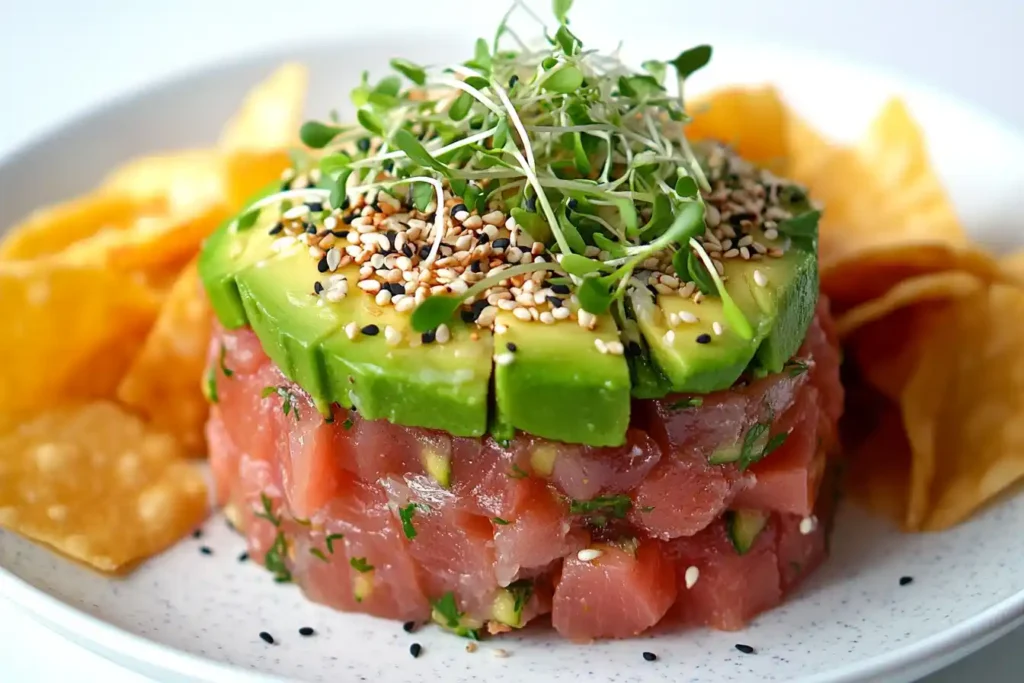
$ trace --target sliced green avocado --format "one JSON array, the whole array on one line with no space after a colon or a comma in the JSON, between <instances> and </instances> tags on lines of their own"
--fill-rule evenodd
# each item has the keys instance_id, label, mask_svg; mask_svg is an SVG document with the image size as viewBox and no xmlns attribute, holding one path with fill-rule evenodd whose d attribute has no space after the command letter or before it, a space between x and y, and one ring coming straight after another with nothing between
<instances>
[{"instance_id":1,"label":"sliced green avocado","mask_svg":"<svg viewBox=\"0 0 1024 683\"><path fill-rule=\"evenodd\" d=\"M600 316L595 330L588 331L569 319L550 324L521 321L509 312L502 311L496 321L506 329L494 335L494 382L498 421L533 435L556 440L598 446L614 446L624 444L630 413L630 374L625 356L599 352L594 339L604 342L619 342L618 329L610 315Z\"/></svg>"},{"instance_id":2,"label":"sliced green avocado","mask_svg":"<svg viewBox=\"0 0 1024 683\"><path fill-rule=\"evenodd\" d=\"M412 332L408 315L380 305L357 288L358 270L354 265L337 271L348 278L350 295L331 303L313 293L313 284L319 277L314 261L300 244L275 250L276 238L268 234L277 217L277 209L267 209L249 228L238 229L239 221L228 222L209 239L201 257L200 272L220 322L231 329L248 323L260 340L263 349L284 374L304 388L324 411L332 403L355 408L367 419L386 419L402 425L440 429L457 436L480 436L486 432L492 345L490 331L471 329L453 319L449 343L423 344L419 335ZM344 328L351 322L361 330L373 324L377 329L375 336L361 332L350 339ZM388 345L383 332L388 324L403 335L399 345Z\"/></svg>"},{"instance_id":3,"label":"sliced green avocado","mask_svg":"<svg viewBox=\"0 0 1024 683\"><path fill-rule=\"evenodd\" d=\"M676 392L707 393L728 388L736 381L755 356L768 371L777 373L799 347L813 318L818 294L817 256L813 243L796 243L781 237L771 245L784 248L782 257L753 261L730 259L724 262L726 290L747 319L754 333L751 339L742 338L727 322L720 297L714 295L706 296L700 303L675 295L658 295L656 303L648 290L633 291L632 302L639 326L650 348L651 355ZM673 328L668 323L673 313L683 320ZM755 239L764 242L763 233L754 232ZM715 322L721 326L722 334L715 334Z\"/></svg>"},{"instance_id":4,"label":"sliced green avocado","mask_svg":"<svg viewBox=\"0 0 1024 683\"><path fill-rule=\"evenodd\" d=\"M742 555L748 552L767 523L769 513L753 510L730 510L725 513L726 530L730 540L738 554Z\"/></svg>"}]
</instances>

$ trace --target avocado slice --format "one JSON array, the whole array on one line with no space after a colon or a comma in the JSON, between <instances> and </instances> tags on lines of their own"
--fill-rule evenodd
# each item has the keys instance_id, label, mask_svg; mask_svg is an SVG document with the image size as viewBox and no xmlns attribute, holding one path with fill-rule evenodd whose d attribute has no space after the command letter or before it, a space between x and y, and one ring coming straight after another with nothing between
<instances>
[{"instance_id":1,"label":"avocado slice","mask_svg":"<svg viewBox=\"0 0 1024 683\"><path fill-rule=\"evenodd\" d=\"M380 305L357 289L358 267L348 265L335 273L348 279L350 294L334 303L314 294L313 285L319 274L305 248L298 243L282 248L278 238L269 234L277 219L277 208L267 207L249 227L239 228L245 221L228 221L209 238L200 261L200 273L220 322L231 329L250 324L264 350L286 376L304 388L325 413L332 402L357 409L366 419L386 419L402 425L440 429L457 436L480 436L486 432L492 348L490 332L452 320L450 342L426 344L411 330L409 316ZM371 325L377 326L377 335L359 333L350 339L344 328L352 322L361 330ZM401 343L389 346L383 333L387 325L402 333Z\"/></svg>"},{"instance_id":2,"label":"avocado slice","mask_svg":"<svg viewBox=\"0 0 1024 683\"><path fill-rule=\"evenodd\" d=\"M767 523L769 513L755 510L730 510L725 513L724 519L726 526L726 531L730 540L738 554L742 555L748 552Z\"/></svg>"},{"instance_id":3,"label":"avocado slice","mask_svg":"<svg viewBox=\"0 0 1024 683\"><path fill-rule=\"evenodd\" d=\"M729 259L723 263L726 290L754 329L752 337L746 340L727 324L720 298L714 294L704 297L701 303L674 294L653 296L647 289L636 288L631 295L631 302L641 331L649 346L651 355L675 392L707 393L728 388L736 381L754 358L769 372L778 372L799 347L813 318L818 294L817 254L813 242L779 237L773 242L766 242L763 232L756 230L751 233L757 241L783 249L783 255L756 261ZM673 327L670 323L677 315L682 321ZM721 335L715 332L716 321L721 327Z\"/></svg>"},{"instance_id":4,"label":"avocado slice","mask_svg":"<svg viewBox=\"0 0 1024 683\"><path fill-rule=\"evenodd\" d=\"M574 321L567 319L551 324L521 321L509 312L503 311L498 315L494 343L494 382L498 421L533 435L556 440L598 446L615 446L624 443L630 412L630 375L625 356L600 352L595 344L595 338L605 343L619 342L618 328L610 315L599 316L594 331L582 328Z\"/></svg>"}]
</instances>

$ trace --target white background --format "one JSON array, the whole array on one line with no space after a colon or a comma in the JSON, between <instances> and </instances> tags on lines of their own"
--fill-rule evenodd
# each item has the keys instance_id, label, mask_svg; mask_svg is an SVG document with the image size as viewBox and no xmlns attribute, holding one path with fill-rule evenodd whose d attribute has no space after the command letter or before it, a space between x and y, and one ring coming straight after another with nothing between
<instances>
[{"instance_id":1,"label":"white background","mask_svg":"<svg viewBox=\"0 0 1024 683\"><path fill-rule=\"evenodd\" d=\"M329 37L354 21L386 39L390 5L388 1L314 0L0 0L0 157L85 110L171 74L267 48ZM670 6L686 43L725 33L809 48L882 67L942 89L980 106L1019 129L1024 129L1024 92L1020 87L1020 70L1024 63L1024 0L677 0L663 2L631 0L640 19L657 16L656 5ZM72 680L140 683L142 679L44 630L0 600L0 682L29 683ZM1020 680L1024 669L1024 630L1020 630L927 681L931 683L1007 683ZM466 11L502 12L504 1L480 0L463 2ZM578 8L600 13L601 0L577 0ZM422 0L422 11L430 11L431 0ZM964 131L966 144L970 144L970 131Z\"/></svg>"}]
</instances>

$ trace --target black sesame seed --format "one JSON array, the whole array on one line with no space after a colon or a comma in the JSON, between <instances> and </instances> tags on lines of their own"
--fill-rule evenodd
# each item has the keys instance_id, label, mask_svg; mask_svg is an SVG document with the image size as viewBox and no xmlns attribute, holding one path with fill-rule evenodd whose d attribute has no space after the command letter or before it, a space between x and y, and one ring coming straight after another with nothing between
<instances>
[{"instance_id":1,"label":"black sesame seed","mask_svg":"<svg viewBox=\"0 0 1024 683\"><path fill-rule=\"evenodd\" d=\"M510 238L498 238L493 241L492 245L494 249L504 249L510 246Z\"/></svg>"},{"instance_id":2,"label":"black sesame seed","mask_svg":"<svg viewBox=\"0 0 1024 683\"><path fill-rule=\"evenodd\" d=\"M744 644L736 644L735 647L739 652L746 654L755 654L755 649L751 646Z\"/></svg>"},{"instance_id":3,"label":"black sesame seed","mask_svg":"<svg viewBox=\"0 0 1024 683\"><path fill-rule=\"evenodd\" d=\"M343 223L350 224L356 219L357 215L355 212L344 215L342 219Z\"/></svg>"},{"instance_id":4,"label":"black sesame seed","mask_svg":"<svg viewBox=\"0 0 1024 683\"><path fill-rule=\"evenodd\" d=\"M203 530L200 528L196 528L192 533L192 537L193 539L197 539L201 538L203 534Z\"/></svg>"},{"instance_id":5,"label":"black sesame seed","mask_svg":"<svg viewBox=\"0 0 1024 683\"><path fill-rule=\"evenodd\" d=\"M471 310L466 310L464 309L460 311L460 317L462 321L468 324L474 322L476 319L476 317Z\"/></svg>"},{"instance_id":6,"label":"black sesame seed","mask_svg":"<svg viewBox=\"0 0 1024 683\"><path fill-rule=\"evenodd\" d=\"M696 342L700 344L706 344L710 343L712 339L710 334L704 333L696 336Z\"/></svg>"},{"instance_id":7,"label":"black sesame seed","mask_svg":"<svg viewBox=\"0 0 1024 683\"><path fill-rule=\"evenodd\" d=\"M574 211L578 206L578 200L574 198L570 198L568 202L567 203L567 208Z\"/></svg>"},{"instance_id":8,"label":"black sesame seed","mask_svg":"<svg viewBox=\"0 0 1024 683\"><path fill-rule=\"evenodd\" d=\"M558 308L562 307L564 302L561 298L554 296L548 296L544 298L553 308Z\"/></svg>"},{"instance_id":9,"label":"black sesame seed","mask_svg":"<svg viewBox=\"0 0 1024 683\"><path fill-rule=\"evenodd\" d=\"M400 283L391 283L390 290L393 296L406 295L406 290L404 285Z\"/></svg>"},{"instance_id":10,"label":"black sesame seed","mask_svg":"<svg viewBox=\"0 0 1024 683\"><path fill-rule=\"evenodd\" d=\"M649 662L657 661L658 658L656 654L648 651L642 652L643 659Z\"/></svg>"},{"instance_id":11,"label":"black sesame seed","mask_svg":"<svg viewBox=\"0 0 1024 683\"><path fill-rule=\"evenodd\" d=\"M210 547L206 546L201 546L199 549L202 554L207 555L212 555L213 551Z\"/></svg>"},{"instance_id":12,"label":"black sesame seed","mask_svg":"<svg viewBox=\"0 0 1024 683\"><path fill-rule=\"evenodd\" d=\"M301 636L307 637L315 635L315 630L311 627L305 626L298 629L298 631Z\"/></svg>"},{"instance_id":13,"label":"black sesame seed","mask_svg":"<svg viewBox=\"0 0 1024 683\"><path fill-rule=\"evenodd\" d=\"M422 646L418 643L414 643L410 645L409 651L413 658L418 658L422 651Z\"/></svg>"},{"instance_id":14,"label":"black sesame seed","mask_svg":"<svg viewBox=\"0 0 1024 683\"><path fill-rule=\"evenodd\" d=\"M478 244L483 244L489 242L490 236L485 232L480 232L477 237Z\"/></svg>"},{"instance_id":15,"label":"black sesame seed","mask_svg":"<svg viewBox=\"0 0 1024 683\"><path fill-rule=\"evenodd\" d=\"M450 213L453 216L459 212L464 211L468 213L468 209L466 205L462 203L452 206Z\"/></svg>"},{"instance_id":16,"label":"black sesame seed","mask_svg":"<svg viewBox=\"0 0 1024 683\"><path fill-rule=\"evenodd\" d=\"M389 251L394 251L397 237L397 232L392 230L385 232L385 234L390 244Z\"/></svg>"},{"instance_id":17,"label":"black sesame seed","mask_svg":"<svg viewBox=\"0 0 1024 683\"><path fill-rule=\"evenodd\" d=\"M519 79L518 75L513 75L508 82L508 89L510 90L514 88L517 83L518 83Z\"/></svg>"},{"instance_id":18,"label":"black sesame seed","mask_svg":"<svg viewBox=\"0 0 1024 683\"><path fill-rule=\"evenodd\" d=\"M306 233L311 234L316 234L317 230L315 225L311 223L304 223L304 228Z\"/></svg>"},{"instance_id":19,"label":"black sesame seed","mask_svg":"<svg viewBox=\"0 0 1024 683\"><path fill-rule=\"evenodd\" d=\"M471 310L473 314L475 320L482 312L489 305L486 299L481 299L474 302L471 306Z\"/></svg>"},{"instance_id":20,"label":"black sesame seed","mask_svg":"<svg viewBox=\"0 0 1024 683\"><path fill-rule=\"evenodd\" d=\"M557 294L568 295L571 291L568 285L564 284L554 284L550 287L553 292Z\"/></svg>"},{"instance_id":21,"label":"black sesame seed","mask_svg":"<svg viewBox=\"0 0 1024 683\"><path fill-rule=\"evenodd\" d=\"M900 586L905 586L913 582L913 577L909 576L904 576L899 579Z\"/></svg>"},{"instance_id":22,"label":"black sesame seed","mask_svg":"<svg viewBox=\"0 0 1024 683\"><path fill-rule=\"evenodd\" d=\"M734 227L739 227L742 221L748 220L752 221L756 219L756 215L751 212L740 212L732 214L729 218L729 223Z\"/></svg>"},{"instance_id":23,"label":"black sesame seed","mask_svg":"<svg viewBox=\"0 0 1024 683\"><path fill-rule=\"evenodd\" d=\"M416 622L412 621L408 621L403 624L403 630L407 633L411 633L416 630Z\"/></svg>"},{"instance_id":24,"label":"black sesame seed","mask_svg":"<svg viewBox=\"0 0 1024 683\"><path fill-rule=\"evenodd\" d=\"M268 232L269 235L275 235L281 233L284 227L282 222L277 222Z\"/></svg>"},{"instance_id":25,"label":"black sesame seed","mask_svg":"<svg viewBox=\"0 0 1024 683\"><path fill-rule=\"evenodd\" d=\"M348 209L350 205L350 201L348 197L346 196L343 200L341 204L340 209L344 210Z\"/></svg>"},{"instance_id":26,"label":"black sesame seed","mask_svg":"<svg viewBox=\"0 0 1024 683\"><path fill-rule=\"evenodd\" d=\"M512 342L508 342L506 345L507 350L513 353L517 351L517 345Z\"/></svg>"},{"instance_id":27,"label":"black sesame seed","mask_svg":"<svg viewBox=\"0 0 1024 683\"><path fill-rule=\"evenodd\" d=\"M424 259L428 258L431 248L429 245L422 245L419 251L419 255L420 259Z\"/></svg>"},{"instance_id":28,"label":"black sesame seed","mask_svg":"<svg viewBox=\"0 0 1024 683\"><path fill-rule=\"evenodd\" d=\"M322 292L324 288L322 284L318 281L315 281L313 286L314 294L318 295Z\"/></svg>"},{"instance_id":29,"label":"black sesame seed","mask_svg":"<svg viewBox=\"0 0 1024 683\"><path fill-rule=\"evenodd\" d=\"M482 268L480 260L474 260L470 266L470 270L475 273L480 273Z\"/></svg>"},{"instance_id":30,"label":"black sesame seed","mask_svg":"<svg viewBox=\"0 0 1024 683\"><path fill-rule=\"evenodd\" d=\"M237 560L239 562L245 562L249 560L249 556L247 552L242 552L242 553L238 555Z\"/></svg>"},{"instance_id":31,"label":"black sesame seed","mask_svg":"<svg viewBox=\"0 0 1024 683\"><path fill-rule=\"evenodd\" d=\"M344 239L348 237L349 231L347 230L333 230L329 233L338 239Z\"/></svg>"},{"instance_id":32,"label":"black sesame seed","mask_svg":"<svg viewBox=\"0 0 1024 683\"><path fill-rule=\"evenodd\" d=\"M323 206L322 202L306 202L306 206L310 209L311 212L319 212L323 211Z\"/></svg>"},{"instance_id":33,"label":"black sesame seed","mask_svg":"<svg viewBox=\"0 0 1024 683\"><path fill-rule=\"evenodd\" d=\"M375 199L369 206L376 212L381 212L380 206L377 200Z\"/></svg>"},{"instance_id":34,"label":"black sesame seed","mask_svg":"<svg viewBox=\"0 0 1024 683\"><path fill-rule=\"evenodd\" d=\"M525 203L525 207L527 211L534 212L536 211L536 206L537 198L535 195L531 195L526 198Z\"/></svg>"},{"instance_id":35,"label":"black sesame seed","mask_svg":"<svg viewBox=\"0 0 1024 683\"><path fill-rule=\"evenodd\" d=\"M652 285L651 284L647 284L646 286L649 291L656 297L660 294L659 293L656 288Z\"/></svg>"},{"instance_id":36,"label":"black sesame seed","mask_svg":"<svg viewBox=\"0 0 1024 683\"><path fill-rule=\"evenodd\" d=\"M407 243L403 245L401 250L402 254L408 258L412 258L415 252L411 245Z\"/></svg>"},{"instance_id":37,"label":"black sesame seed","mask_svg":"<svg viewBox=\"0 0 1024 683\"><path fill-rule=\"evenodd\" d=\"M423 344L429 344L434 342L436 337L436 330L429 330L422 333L421 336L421 340Z\"/></svg>"},{"instance_id":38,"label":"black sesame seed","mask_svg":"<svg viewBox=\"0 0 1024 683\"><path fill-rule=\"evenodd\" d=\"M374 324L370 324L365 326L361 329L362 334L369 336L376 336L379 332L379 327Z\"/></svg>"},{"instance_id":39,"label":"black sesame seed","mask_svg":"<svg viewBox=\"0 0 1024 683\"><path fill-rule=\"evenodd\" d=\"M265 642L269 644L274 644L275 641L272 635L264 631L259 632L259 637Z\"/></svg>"},{"instance_id":40,"label":"black sesame seed","mask_svg":"<svg viewBox=\"0 0 1024 683\"><path fill-rule=\"evenodd\" d=\"M365 153L369 151L371 144L370 137L362 137L357 142L357 146L360 151Z\"/></svg>"},{"instance_id":41,"label":"black sesame seed","mask_svg":"<svg viewBox=\"0 0 1024 683\"><path fill-rule=\"evenodd\" d=\"M326 253L318 262L317 266L318 272L323 273L328 272L329 268L328 262L327 262Z\"/></svg>"}]
</instances>

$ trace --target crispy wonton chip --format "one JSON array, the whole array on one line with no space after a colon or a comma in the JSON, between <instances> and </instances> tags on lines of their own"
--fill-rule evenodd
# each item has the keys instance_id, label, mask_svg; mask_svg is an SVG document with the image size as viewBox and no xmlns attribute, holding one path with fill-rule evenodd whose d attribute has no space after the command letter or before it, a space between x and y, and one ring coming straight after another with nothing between
<instances>
[{"instance_id":1,"label":"crispy wonton chip","mask_svg":"<svg viewBox=\"0 0 1024 683\"><path fill-rule=\"evenodd\" d=\"M48 261L0 263L0 313L5 321L0 341L0 413L18 414L48 408L60 402L111 395L157 314L159 303L153 292L131 276L96 267L74 266Z\"/></svg>"},{"instance_id":2,"label":"crispy wonton chip","mask_svg":"<svg viewBox=\"0 0 1024 683\"><path fill-rule=\"evenodd\" d=\"M1000 272L1004 279L1024 288L1024 251L1020 251L1001 260L999 264Z\"/></svg>"},{"instance_id":3,"label":"crispy wonton chip","mask_svg":"<svg viewBox=\"0 0 1024 683\"><path fill-rule=\"evenodd\" d=\"M148 430L139 420L112 403L102 402L41 414L0 437L0 525L32 539L48 544L65 554L102 571L115 572L167 548L202 520L207 510L207 491L201 472L181 459L181 449L172 437Z\"/></svg>"},{"instance_id":4,"label":"crispy wonton chip","mask_svg":"<svg viewBox=\"0 0 1024 683\"><path fill-rule=\"evenodd\" d=\"M301 122L308 84L308 71L303 65L292 63L284 65L249 92L241 109L224 128L218 145L225 157L228 193L231 205L239 207L261 188L278 177L291 164L287 152L298 143L298 132Z\"/></svg>"},{"instance_id":5,"label":"crispy wonton chip","mask_svg":"<svg viewBox=\"0 0 1024 683\"><path fill-rule=\"evenodd\" d=\"M773 87L757 88L729 88L716 91L707 97L698 99L690 108L693 119L686 129L687 136L694 140L712 139L730 144L742 157L778 171L788 152L787 137L787 110Z\"/></svg>"},{"instance_id":6,"label":"crispy wonton chip","mask_svg":"<svg viewBox=\"0 0 1024 683\"><path fill-rule=\"evenodd\" d=\"M845 481L846 490L858 503L898 524L902 524L906 514L910 466L910 447L905 434L898 405L864 386L848 386L847 401L842 425L849 433L844 435L844 444L849 468Z\"/></svg>"},{"instance_id":7,"label":"crispy wonton chip","mask_svg":"<svg viewBox=\"0 0 1024 683\"><path fill-rule=\"evenodd\" d=\"M985 291L955 302L919 348L920 359L900 399L906 430L912 449L911 490L905 525L909 530L941 530L959 522L1024 475L1024 324L1024 290L1006 285L994 285Z\"/></svg>"},{"instance_id":8,"label":"crispy wonton chip","mask_svg":"<svg viewBox=\"0 0 1024 683\"><path fill-rule=\"evenodd\" d=\"M167 212L173 215L186 215L200 212L210 206L224 204L226 196L224 166L221 157L215 150L198 149L140 158L124 164L107 176L100 190L113 194L129 196L141 200L159 201L163 203Z\"/></svg>"},{"instance_id":9,"label":"crispy wonton chip","mask_svg":"<svg viewBox=\"0 0 1024 683\"><path fill-rule=\"evenodd\" d=\"M208 411L208 405L200 389L211 325L211 312L193 261L182 273L170 292L142 349L118 388L117 396L125 405L138 411L156 427L176 436L191 455L201 453L204 446L203 431Z\"/></svg>"}]
</instances>

